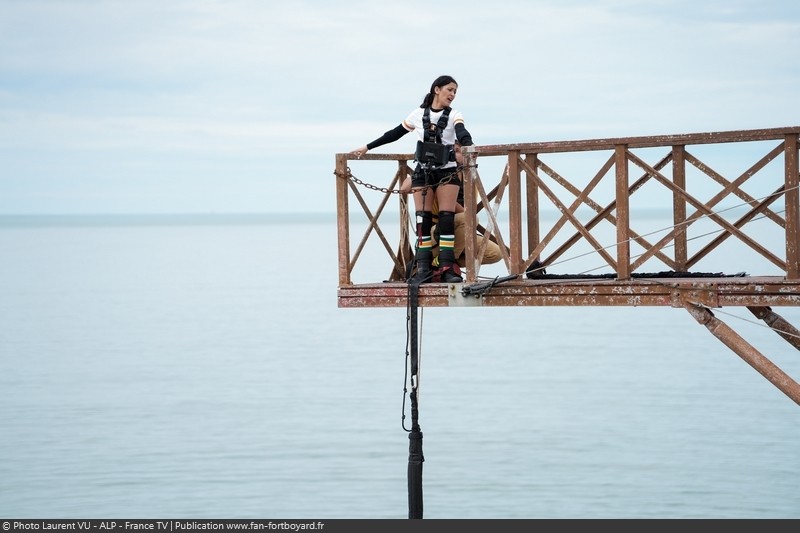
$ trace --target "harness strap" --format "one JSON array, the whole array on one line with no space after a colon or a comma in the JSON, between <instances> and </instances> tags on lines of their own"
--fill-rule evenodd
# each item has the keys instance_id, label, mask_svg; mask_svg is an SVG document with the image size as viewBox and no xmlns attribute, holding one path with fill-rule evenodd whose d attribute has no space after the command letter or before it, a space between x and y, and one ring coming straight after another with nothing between
<instances>
[{"instance_id":1,"label":"harness strap","mask_svg":"<svg viewBox=\"0 0 800 533\"><path fill-rule=\"evenodd\" d=\"M432 126L430 119L430 108L429 106L424 109L422 120L423 120L423 128L425 132L425 142L431 142L442 143L441 134L446 127L449 120L450 107L446 107L443 111L436 124Z\"/></svg>"}]
</instances>

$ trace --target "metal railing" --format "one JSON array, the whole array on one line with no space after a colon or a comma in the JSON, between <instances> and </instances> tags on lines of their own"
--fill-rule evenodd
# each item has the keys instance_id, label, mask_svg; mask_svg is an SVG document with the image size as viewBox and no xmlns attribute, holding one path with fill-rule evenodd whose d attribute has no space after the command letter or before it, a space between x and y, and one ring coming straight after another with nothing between
<instances>
[{"instance_id":1,"label":"metal railing","mask_svg":"<svg viewBox=\"0 0 800 533\"><path fill-rule=\"evenodd\" d=\"M466 283L477 280L485 247L478 246L480 234L499 244L504 268L509 275L523 275L535 268L545 269L587 251L619 280L628 280L633 273L656 264L673 271L690 272L712 256L727 254L726 243L735 241L790 280L800 280L798 141L800 126L766 129L638 137L475 146L463 147L464 165L461 173L464 181ZM354 285L353 272L369 240L378 240L391 270L389 281L402 281L413 258L414 237L407 199L398 189L404 178L412 174L413 154L366 154L355 163L351 153L336 154L339 287ZM646 213L653 210L670 211L672 224L657 236L646 227ZM393 172L381 171L376 179L360 174L376 171L365 165L393 161ZM351 249L351 231L356 220L367 225L357 245ZM765 243L764 234L777 231L781 238ZM386 208L396 194L398 209ZM360 210L351 209L351 198L359 204ZM366 279L359 283L376 283L381 279ZM350 163L360 165L355 174Z\"/></svg>"}]
</instances>

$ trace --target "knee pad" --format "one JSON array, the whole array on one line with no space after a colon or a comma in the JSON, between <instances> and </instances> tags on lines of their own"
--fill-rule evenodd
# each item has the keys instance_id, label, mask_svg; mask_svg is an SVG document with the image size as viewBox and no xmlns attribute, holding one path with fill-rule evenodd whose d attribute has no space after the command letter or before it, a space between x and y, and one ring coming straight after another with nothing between
<instances>
[{"instance_id":1,"label":"knee pad","mask_svg":"<svg viewBox=\"0 0 800 533\"><path fill-rule=\"evenodd\" d=\"M418 236L430 235L432 227L432 220L433 216L431 211L416 211L415 213Z\"/></svg>"},{"instance_id":2,"label":"knee pad","mask_svg":"<svg viewBox=\"0 0 800 533\"><path fill-rule=\"evenodd\" d=\"M439 219L438 226L440 235L453 235L455 226L454 221L455 217L455 213L451 211L439 211Z\"/></svg>"}]
</instances>

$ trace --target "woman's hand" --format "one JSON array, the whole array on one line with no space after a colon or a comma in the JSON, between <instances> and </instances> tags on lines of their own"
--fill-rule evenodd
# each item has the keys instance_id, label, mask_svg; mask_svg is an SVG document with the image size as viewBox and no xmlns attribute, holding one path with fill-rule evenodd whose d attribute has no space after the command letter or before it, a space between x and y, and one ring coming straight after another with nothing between
<instances>
[{"instance_id":1,"label":"woman's hand","mask_svg":"<svg viewBox=\"0 0 800 533\"><path fill-rule=\"evenodd\" d=\"M368 149L366 145L363 146L358 148L350 152L352 155L356 155L357 158L359 158L368 152Z\"/></svg>"}]
</instances>

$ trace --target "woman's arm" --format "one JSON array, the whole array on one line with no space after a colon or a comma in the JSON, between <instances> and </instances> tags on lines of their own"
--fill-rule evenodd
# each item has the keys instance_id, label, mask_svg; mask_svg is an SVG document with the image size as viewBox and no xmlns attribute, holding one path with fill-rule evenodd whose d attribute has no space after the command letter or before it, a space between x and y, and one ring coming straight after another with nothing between
<instances>
[{"instance_id":1,"label":"woman's arm","mask_svg":"<svg viewBox=\"0 0 800 533\"><path fill-rule=\"evenodd\" d=\"M473 145L473 141L471 135L467 130L462 122L457 122L455 126L456 137L459 143L463 146L469 146Z\"/></svg>"},{"instance_id":2,"label":"woman's arm","mask_svg":"<svg viewBox=\"0 0 800 533\"><path fill-rule=\"evenodd\" d=\"M367 144L351 152L359 157L363 155L368 151L375 148L398 140L407 133L410 131L401 123L393 129L386 132L382 136Z\"/></svg>"}]
</instances>

